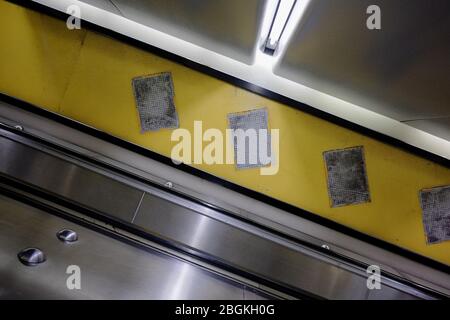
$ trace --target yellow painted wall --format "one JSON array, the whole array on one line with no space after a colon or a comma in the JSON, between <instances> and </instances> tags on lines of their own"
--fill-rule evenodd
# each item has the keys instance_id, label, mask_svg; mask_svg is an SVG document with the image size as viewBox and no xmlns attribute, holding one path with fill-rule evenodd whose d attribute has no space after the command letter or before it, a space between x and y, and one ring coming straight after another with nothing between
<instances>
[{"instance_id":1,"label":"yellow painted wall","mask_svg":"<svg viewBox=\"0 0 450 320\"><path fill-rule=\"evenodd\" d=\"M227 114L266 106L269 113L269 127L280 129L280 170L276 176L260 176L259 169L237 170L231 165L199 165L195 167L235 183L313 212L347 226L450 265L450 241L427 246L422 222L418 196L419 189L450 184L450 170L426 160L359 134L241 89L229 84L115 40L86 30L68 31L63 22L2 1L0 5L0 91L72 118L126 140L168 156L174 143L170 141L171 130L141 134L131 84L132 77L167 71L172 72L176 94L175 101L182 128L193 129L193 120L203 120L204 129L212 127L224 130L227 126ZM335 208L330 207L327 191L325 169L322 154L325 150L364 145L372 202L358 205Z\"/></svg>"}]
</instances>

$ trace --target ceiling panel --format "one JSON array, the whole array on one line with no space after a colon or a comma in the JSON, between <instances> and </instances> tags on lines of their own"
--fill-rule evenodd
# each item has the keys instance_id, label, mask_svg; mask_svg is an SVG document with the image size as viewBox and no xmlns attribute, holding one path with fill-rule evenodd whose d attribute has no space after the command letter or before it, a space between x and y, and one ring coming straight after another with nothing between
<instances>
[{"instance_id":1,"label":"ceiling panel","mask_svg":"<svg viewBox=\"0 0 450 320\"><path fill-rule=\"evenodd\" d=\"M118 10L110 0L83 0L81 1L91 5L99 8L116 14L120 14L120 12Z\"/></svg>"},{"instance_id":2,"label":"ceiling panel","mask_svg":"<svg viewBox=\"0 0 450 320\"><path fill-rule=\"evenodd\" d=\"M285 54L275 69L275 73L350 102L399 120L407 120L450 116L450 1L446 0L425 1L421 0L348 0L344 1L328 0L312 0L302 22L297 28L292 37ZM381 8L381 30L369 30L366 26L366 7L375 3Z\"/></svg>"},{"instance_id":3,"label":"ceiling panel","mask_svg":"<svg viewBox=\"0 0 450 320\"><path fill-rule=\"evenodd\" d=\"M450 117L442 118L422 120L409 121L406 123L416 128L430 133L450 141Z\"/></svg>"},{"instance_id":4,"label":"ceiling panel","mask_svg":"<svg viewBox=\"0 0 450 320\"><path fill-rule=\"evenodd\" d=\"M267 0L216 0L212 1L194 0L113 0L111 1L124 17L198 45L249 64L253 62L254 53L257 43L259 27L261 26L265 7Z\"/></svg>"}]
</instances>

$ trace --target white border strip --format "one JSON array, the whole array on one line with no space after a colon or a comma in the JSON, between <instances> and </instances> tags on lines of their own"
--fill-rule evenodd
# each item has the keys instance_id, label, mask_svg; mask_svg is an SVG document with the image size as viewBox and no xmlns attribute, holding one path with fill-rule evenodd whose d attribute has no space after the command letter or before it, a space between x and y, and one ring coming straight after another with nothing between
<instances>
[{"instance_id":1,"label":"white border strip","mask_svg":"<svg viewBox=\"0 0 450 320\"><path fill-rule=\"evenodd\" d=\"M271 67L257 59L253 65L248 65L217 53L156 30L120 16L76 0L33 0L33 1L63 12L71 5L80 6L82 19L159 48L230 75L313 107L317 109L386 135L450 160L450 141L443 139L390 118L361 107L273 74Z\"/></svg>"}]
</instances>

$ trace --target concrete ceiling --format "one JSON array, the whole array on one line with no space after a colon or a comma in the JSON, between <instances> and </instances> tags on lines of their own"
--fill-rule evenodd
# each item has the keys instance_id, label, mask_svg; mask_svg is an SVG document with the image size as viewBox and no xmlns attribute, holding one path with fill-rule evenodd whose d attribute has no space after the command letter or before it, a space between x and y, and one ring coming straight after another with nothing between
<instances>
[{"instance_id":1,"label":"concrete ceiling","mask_svg":"<svg viewBox=\"0 0 450 320\"><path fill-rule=\"evenodd\" d=\"M275 69L275 73L321 91L401 121L410 121L412 125L450 140L450 1L446 0L425 1L421 0L347 0L343 1L327 0L313 0L291 39L279 65ZM377 4L381 10L381 30L369 30L366 26L366 8L372 4Z\"/></svg>"},{"instance_id":2,"label":"concrete ceiling","mask_svg":"<svg viewBox=\"0 0 450 320\"><path fill-rule=\"evenodd\" d=\"M126 18L206 48L249 64L253 62L254 53L256 49L259 30L261 25L267 0L217 0L211 1L197 0L89 0L83 1L114 13L118 13Z\"/></svg>"}]
</instances>

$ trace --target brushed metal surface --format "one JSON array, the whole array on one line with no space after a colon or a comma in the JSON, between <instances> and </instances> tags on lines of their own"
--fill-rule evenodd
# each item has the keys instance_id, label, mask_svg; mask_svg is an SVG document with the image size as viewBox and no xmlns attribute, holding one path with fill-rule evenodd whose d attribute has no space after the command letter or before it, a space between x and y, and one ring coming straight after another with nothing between
<instances>
[{"instance_id":1,"label":"brushed metal surface","mask_svg":"<svg viewBox=\"0 0 450 320\"><path fill-rule=\"evenodd\" d=\"M155 235L210 255L235 267L295 289L299 289L327 299L368 299L370 293L366 283L367 278L334 265L320 260L288 247L242 230L229 224L221 222L179 205L149 194L145 194L134 223ZM413 297L405 293L399 293L394 289L384 285L378 296L388 297L395 296L400 299L409 299Z\"/></svg>"},{"instance_id":2,"label":"brushed metal surface","mask_svg":"<svg viewBox=\"0 0 450 320\"><path fill-rule=\"evenodd\" d=\"M82 205L129 222L131 221L142 195L141 191L87 169L28 146L0 137L0 172L17 179L51 192Z\"/></svg>"},{"instance_id":3,"label":"brushed metal surface","mask_svg":"<svg viewBox=\"0 0 450 320\"><path fill-rule=\"evenodd\" d=\"M267 299L269 296L254 289L191 264L149 248L144 249L126 244L118 240L39 210L0 195L0 279L0 299L239 299L250 298ZM32 268L22 265L17 258L17 253L22 247L35 245L46 250L47 262ZM55 233L63 228L74 229L80 236L79 241L68 246L56 239ZM67 288L66 282L71 274L66 272L71 264L80 267L81 290Z\"/></svg>"}]
</instances>

